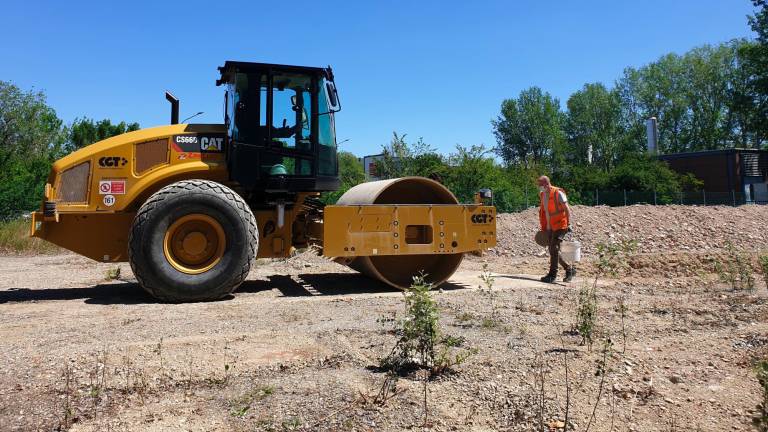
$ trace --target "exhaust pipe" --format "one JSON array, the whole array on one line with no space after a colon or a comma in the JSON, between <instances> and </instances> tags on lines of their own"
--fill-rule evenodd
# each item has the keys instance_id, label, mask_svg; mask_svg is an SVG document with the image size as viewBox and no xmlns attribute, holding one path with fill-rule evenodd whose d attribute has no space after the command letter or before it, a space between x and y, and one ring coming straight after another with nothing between
<instances>
[{"instance_id":1,"label":"exhaust pipe","mask_svg":"<svg viewBox=\"0 0 768 432\"><path fill-rule=\"evenodd\" d=\"M168 91L165 92L165 97L171 104L171 124L179 124L179 99L172 94Z\"/></svg>"}]
</instances>

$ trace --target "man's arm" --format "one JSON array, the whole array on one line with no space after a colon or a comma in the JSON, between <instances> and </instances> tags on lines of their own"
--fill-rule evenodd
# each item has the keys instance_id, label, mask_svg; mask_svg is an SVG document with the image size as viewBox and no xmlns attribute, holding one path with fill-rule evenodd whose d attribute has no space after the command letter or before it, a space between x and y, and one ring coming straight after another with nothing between
<instances>
[{"instance_id":1,"label":"man's arm","mask_svg":"<svg viewBox=\"0 0 768 432\"><path fill-rule=\"evenodd\" d=\"M569 204L566 201L565 204L565 212L566 218L568 222L568 227L570 230L571 226L571 213Z\"/></svg>"}]
</instances>

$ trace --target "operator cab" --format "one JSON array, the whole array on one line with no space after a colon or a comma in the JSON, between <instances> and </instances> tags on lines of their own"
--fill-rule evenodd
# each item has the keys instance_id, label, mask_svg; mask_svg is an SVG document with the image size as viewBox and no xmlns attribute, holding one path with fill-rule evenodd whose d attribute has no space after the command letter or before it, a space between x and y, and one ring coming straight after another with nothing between
<instances>
[{"instance_id":1,"label":"operator cab","mask_svg":"<svg viewBox=\"0 0 768 432\"><path fill-rule=\"evenodd\" d=\"M225 101L225 124L227 131L227 162L231 180L238 182L246 190L258 193L308 192L337 190L339 186L334 118L340 107L331 68L321 68L228 61L219 70L222 76L215 84L226 86Z\"/></svg>"}]
</instances>

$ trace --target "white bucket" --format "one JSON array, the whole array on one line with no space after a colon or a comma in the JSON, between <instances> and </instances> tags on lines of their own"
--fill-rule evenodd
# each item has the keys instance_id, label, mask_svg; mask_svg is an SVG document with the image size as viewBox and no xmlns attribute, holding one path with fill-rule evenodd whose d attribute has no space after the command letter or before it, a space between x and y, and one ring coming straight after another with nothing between
<instances>
[{"instance_id":1,"label":"white bucket","mask_svg":"<svg viewBox=\"0 0 768 432\"><path fill-rule=\"evenodd\" d=\"M562 241L560 248L560 257L565 261L569 263L579 262L581 258L581 246L580 242L576 241Z\"/></svg>"}]
</instances>

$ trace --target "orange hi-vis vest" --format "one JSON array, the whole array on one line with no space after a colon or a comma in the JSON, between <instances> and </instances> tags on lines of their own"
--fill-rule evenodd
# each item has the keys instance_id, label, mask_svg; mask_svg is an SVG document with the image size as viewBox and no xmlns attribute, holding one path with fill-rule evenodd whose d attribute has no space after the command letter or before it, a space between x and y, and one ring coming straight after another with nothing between
<instances>
[{"instance_id":1,"label":"orange hi-vis vest","mask_svg":"<svg viewBox=\"0 0 768 432\"><path fill-rule=\"evenodd\" d=\"M560 189L550 185L547 207L550 217L550 225L552 230L562 230L567 229L569 223L565 209L565 203L561 202L560 195ZM547 224L547 217L545 213L544 200L545 192L540 192L540 208L539 215L542 232L548 229Z\"/></svg>"}]
</instances>

